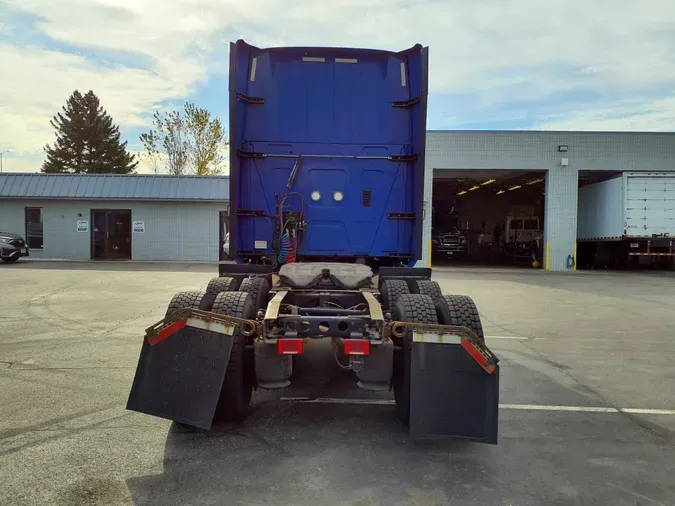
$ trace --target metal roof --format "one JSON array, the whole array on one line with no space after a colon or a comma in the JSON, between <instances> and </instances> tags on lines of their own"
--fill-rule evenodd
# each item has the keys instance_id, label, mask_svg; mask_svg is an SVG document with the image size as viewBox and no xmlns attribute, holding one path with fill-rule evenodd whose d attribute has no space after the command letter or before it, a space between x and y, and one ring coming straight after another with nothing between
<instances>
[{"instance_id":1,"label":"metal roof","mask_svg":"<svg viewBox=\"0 0 675 506\"><path fill-rule=\"evenodd\" d=\"M82 174L0 173L0 198L27 199L87 199L110 200L151 200L174 201L204 201L225 202L229 200L229 176L187 176L131 174L127 175L113 174Z\"/></svg>"}]
</instances>

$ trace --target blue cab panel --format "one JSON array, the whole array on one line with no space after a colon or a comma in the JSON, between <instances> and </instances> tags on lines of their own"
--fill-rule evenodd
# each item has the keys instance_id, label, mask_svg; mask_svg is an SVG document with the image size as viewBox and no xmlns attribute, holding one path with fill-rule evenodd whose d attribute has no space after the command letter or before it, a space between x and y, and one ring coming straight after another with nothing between
<instances>
[{"instance_id":1,"label":"blue cab panel","mask_svg":"<svg viewBox=\"0 0 675 506\"><path fill-rule=\"evenodd\" d=\"M237 262L267 263L278 256L279 229L284 230L285 211L293 211L304 223L293 242L296 260L308 261L317 260L350 261L361 259L381 265L413 265L422 255L423 192L428 70L428 49L419 45L400 52L350 48L302 47L257 48L240 40L230 45L230 254Z\"/></svg>"}]
</instances>

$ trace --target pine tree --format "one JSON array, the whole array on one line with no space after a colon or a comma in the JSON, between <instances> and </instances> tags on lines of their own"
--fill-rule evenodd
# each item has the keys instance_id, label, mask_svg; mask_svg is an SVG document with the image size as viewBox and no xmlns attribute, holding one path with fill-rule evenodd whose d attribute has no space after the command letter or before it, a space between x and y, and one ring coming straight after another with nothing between
<instances>
[{"instance_id":1,"label":"pine tree","mask_svg":"<svg viewBox=\"0 0 675 506\"><path fill-rule=\"evenodd\" d=\"M58 113L50 122L56 131L56 141L53 146L48 145L44 148L47 156L42 168L42 172L53 173L111 173L126 174L134 171L138 164L134 156L127 152L127 142L121 142L119 127L113 124L112 118L101 106L98 97L90 90L84 97L77 89L68 99L62 113Z\"/></svg>"}]
</instances>

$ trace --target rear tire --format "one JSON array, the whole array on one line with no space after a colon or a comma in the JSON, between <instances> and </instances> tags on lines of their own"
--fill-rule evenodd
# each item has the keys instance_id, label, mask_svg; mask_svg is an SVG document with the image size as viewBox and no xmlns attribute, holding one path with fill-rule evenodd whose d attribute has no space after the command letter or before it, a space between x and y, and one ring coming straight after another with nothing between
<instances>
[{"instance_id":1,"label":"rear tire","mask_svg":"<svg viewBox=\"0 0 675 506\"><path fill-rule=\"evenodd\" d=\"M207 286L206 291L207 294L213 294L214 296L222 292L231 291L235 291L238 289L237 285L237 281L233 278L229 277L217 277L210 280Z\"/></svg>"},{"instance_id":2,"label":"rear tire","mask_svg":"<svg viewBox=\"0 0 675 506\"><path fill-rule=\"evenodd\" d=\"M219 421L240 422L247 416L254 383L253 354L252 350L246 350L246 339L236 328L234 333L232 349L214 418ZM243 292L222 292L217 295L213 304L212 312L219 314L241 318L250 319L254 318L255 314L254 302L250 294Z\"/></svg>"},{"instance_id":3,"label":"rear tire","mask_svg":"<svg viewBox=\"0 0 675 506\"><path fill-rule=\"evenodd\" d=\"M414 293L422 294L430 296L434 301L442 296L442 292L440 286L436 281L430 280L416 280L415 285Z\"/></svg>"},{"instance_id":4,"label":"rear tire","mask_svg":"<svg viewBox=\"0 0 675 506\"><path fill-rule=\"evenodd\" d=\"M397 279L388 279L383 282L380 289L382 304L384 310L392 310L394 307L399 296L406 294L410 294L410 290L407 283L403 280Z\"/></svg>"},{"instance_id":5,"label":"rear tire","mask_svg":"<svg viewBox=\"0 0 675 506\"><path fill-rule=\"evenodd\" d=\"M473 300L467 296L457 295L441 296L435 300L435 305L438 318L440 324L466 327L475 332L481 341L485 342L485 339L479 312Z\"/></svg>"},{"instance_id":6,"label":"rear tire","mask_svg":"<svg viewBox=\"0 0 675 506\"><path fill-rule=\"evenodd\" d=\"M410 412L410 385L412 342L412 331L409 331L403 339L400 350L395 350L394 359L393 387L395 399L397 417L407 425L409 424ZM422 294L403 294L397 299L393 311L393 319L398 321L427 324L439 324L433 299L429 296Z\"/></svg>"},{"instance_id":7,"label":"rear tire","mask_svg":"<svg viewBox=\"0 0 675 506\"><path fill-rule=\"evenodd\" d=\"M218 277L210 280L207 286L205 294L200 305L200 309L207 311L211 311L216 297L219 293L237 290L237 283L234 278L226 277Z\"/></svg>"},{"instance_id":8,"label":"rear tire","mask_svg":"<svg viewBox=\"0 0 675 506\"><path fill-rule=\"evenodd\" d=\"M180 292L174 295L174 296L170 302L165 315L167 317L176 310L189 308L194 309L201 309L201 303L205 294L204 292L194 291L189 291L187 292ZM173 422L174 426L178 430L185 432L192 432L202 430L180 422Z\"/></svg>"},{"instance_id":9,"label":"rear tire","mask_svg":"<svg viewBox=\"0 0 675 506\"><path fill-rule=\"evenodd\" d=\"M252 278L245 278L242 282L239 288L239 292L245 292L250 294L255 306L255 310L254 314L259 310L266 307L267 305L270 288L269 284L266 278L262 277L254 277Z\"/></svg>"},{"instance_id":10,"label":"rear tire","mask_svg":"<svg viewBox=\"0 0 675 506\"><path fill-rule=\"evenodd\" d=\"M176 310L188 308L195 309L200 309L200 305L205 293L198 291L189 291L187 292L180 292L175 295L170 302L165 315L167 317Z\"/></svg>"}]
</instances>

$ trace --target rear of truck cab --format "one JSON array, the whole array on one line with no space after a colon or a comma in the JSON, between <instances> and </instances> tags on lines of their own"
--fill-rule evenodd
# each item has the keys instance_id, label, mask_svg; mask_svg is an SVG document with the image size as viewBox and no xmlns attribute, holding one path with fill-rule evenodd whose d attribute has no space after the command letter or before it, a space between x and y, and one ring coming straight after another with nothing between
<instances>
[{"instance_id":1,"label":"rear of truck cab","mask_svg":"<svg viewBox=\"0 0 675 506\"><path fill-rule=\"evenodd\" d=\"M422 255L422 239L428 48L418 45L400 52L350 48L303 47L257 48L240 41L230 45L230 254L236 263L220 262L219 277L211 280L204 291L178 292L170 302L165 318L147 330L127 408L208 429L215 419L242 421L246 416L253 388L284 389L298 379L293 358L302 355L308 340L330 340L337 364L354 372L356 386L369 391L392 391L395 407L392 411L407 426L413 439L448 437L487 443L497 442L499 366L497 358L487 349L477 308L470 297L443 295L439 284L431 278L431 269L414 267Z\"/></svg>"}]
</instances>

